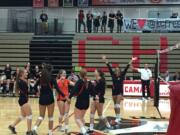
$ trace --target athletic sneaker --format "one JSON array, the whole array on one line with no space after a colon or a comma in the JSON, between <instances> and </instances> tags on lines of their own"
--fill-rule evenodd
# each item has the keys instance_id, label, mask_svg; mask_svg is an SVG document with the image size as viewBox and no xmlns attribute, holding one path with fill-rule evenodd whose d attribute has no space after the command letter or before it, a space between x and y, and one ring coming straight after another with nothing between
<instances>
[{"instance_id":1,"label":"athletic sneaker","mask_svg":"<svg viewBox=\"0 0 180 135\"><path fill-rule=\"evenodd\" d=\"M11 124L8 128L12 133L13 134L17 134L16 129L15 131L15 127L12 127Z\"/></svg>"},{"instance_id":2,"label":"athletic sneaker","mask_svg":"<svg viewBox=\"0 0 180 135\"><path fill-rule=\"evenodd\" d=\"M32 131L28 131L27 130L26 135L33 135L33 132Z\"/></svg>"},{"instance_id":3,"label":"athletic sneaker","mask_svg":"<svg viewBox=\"0 0 180 135\"><path fill-rule=\"evenodd\" d=\"M95 131L93 130L92 130L88 129L87 132L89 134L91 134Z\"/></svg>"},{"instance_id":4,"label":"athletic sneaker","mask_svg":"<svg viewBox=\"0 0 180 135\"><path fill-rule=\"evenodd\" d=\"M33 135L38 135L36 131L34 130L32 131Z\"/></svg>"},{"instance_id":5,"label":"athletic sneaker","mask_svg":"<svg viewBox=\"0 0 180 135\"><path fill-rule=\"evenodd\" d=\"M61 132L65 132L65 128L63 126L59 126L58 131Z\"/></svg>"},{"instance_id":6,"label":"athletic sneaker","mask_svg":"<svg viewBox=\"0 0 180 135\"><path fill-rule=\"evenodd\" d=\"M121 121L121 118L117 118L119 119L115 119L115 121L118 125Z\"/></svg>"},{"instance_id":7,"label":"athletic sneaker","mask_svg":"<svg viewBox=\"0 0 180 135\"><path fill-rule=\"evenodd\" d=\"M152 100L152 98L150 97L148 97L148 100Z\"/></svg>"},{"instance_id":8,"label":"athletic sneaker","mask_svg":"<svg viewBox=\"0 0 180 135\"><path fill-rule=\"evenodd\" d=\"M65 131L64 129L65 134L69 134L70 132L70 130L66 128Z\"/></svg>"}]
</instances>

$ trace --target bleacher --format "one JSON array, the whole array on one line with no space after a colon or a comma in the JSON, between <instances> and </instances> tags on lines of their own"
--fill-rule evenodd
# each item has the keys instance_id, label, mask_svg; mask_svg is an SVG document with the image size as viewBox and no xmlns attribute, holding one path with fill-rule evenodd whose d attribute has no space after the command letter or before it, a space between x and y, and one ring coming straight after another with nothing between
<instances>
[{"instance_id":1,"label":"bleacher","mask_svg":"<svg viewBox=\"0 0 180 135\"><path fill-rule=\"evenodd\" d=\"M13 68L13 70L16 66L23 67L29 60L29 43L33 35L32 33L0 33L0 66L1 68L5 66L8 62Z\"/></svg>"},{"instance_id":2,"label":"bleacher","mask_svg":"<svg viewBox=\"0 0 180 135\"><path fill-rule=\"evenodd\" d=\"M154 65L156 61L156 49L164 49L175 44L176 42L180 41L179 34L175 33L166 33L162 34L158 33L120 33L122 34L114 33L113 35L109 33L101 34L103 33L96 33L89 34L85 33L71 34L67 34L56 36L33 36L33 34L21 33L0 33L0 67L2 67L8 63L14 67L18 66L23 67L29 60L32 65L39 65L43 62L51 63L54 67L54 74L56 74L59 69L65 69L69 71L73 67L83 66L83 67L87 68L89 77L92 78L93 76L93 71L98 67L103 69L106 73L106 79L110 85L111 81L110 75L106 66L101 59L101 57L104 53L115 68L119 63L122 69L123 69L131 58L132 56L136 56L140 59L134 63L134 67L143 67L144 63L148 63L153 72L154 70ZM180 70L180 60L179 62L180 54L180 48L167 54L161 55L160 58L161 62L160 66L161 74L167 70L168 70L172 73ZM139 73L132 72L129 68L128 72L127 77L132 77L135 79L139 78Z\"/></svg>"},{"instance_id":3,"label":"bleacher","mask_svg":"<svg viewBox=\"0 0 180 135\"><path fill-rule=\"evenodd\" d=\"M93 72L96 67L102 68L106 72L106 79L108 82L108 84L111 84L111 79L105 64L102 62L101 57L104 53L112 64L113 67L116 67L118 63L123 69L131 58L132 56L136 56L140 59L134 63L134 67L143 67L144 63L148 63L153 72L154 70L154 65L156 61L156 50L163 49L173 45L180 40L178 34L172 33L158 34L160 33L133 33L109 34L102 34L99 33L95 34L76 34L73 43L72 50L73 66L81 66L86 67L89 72L89 76L93 78ZM168 55L164 54L160 56L161 63L160 64L160 70L163 74L167 69L171 72L179 71L180 67L180 60L179 62L180 54L180 48L179 50L175 50L167 54ZM139 74L132 72L129 68L128 72L127 77L132 77L136 80L139 76Z\"/></svg>"},{"instance_id":4,"label":"bleacher","mask_svg":"<svg viewBox=\"0 0 180 135\"><path fill-rule=\"evenodd\" d=\"M30 61L33 66L35 65L39 65L43 63L49 63L53 65L54 71L53 73L56 74L58 73L59 69L65 69L68 71L70 71L72 67L72 42L74 35L72 34L63 34L65 35L53 36L34 36L31 41L30 44Z\"/></svg>"}]
</instances>

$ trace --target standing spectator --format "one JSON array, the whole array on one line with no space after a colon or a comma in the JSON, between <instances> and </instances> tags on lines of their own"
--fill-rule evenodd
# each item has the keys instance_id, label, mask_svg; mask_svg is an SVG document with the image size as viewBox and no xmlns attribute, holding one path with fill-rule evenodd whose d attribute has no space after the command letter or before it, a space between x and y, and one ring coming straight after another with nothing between
<instances>
[{"instance_id":1,"label":"standing spectator","mask_svg":"<svg viewBox=\"0 0 180 135\"><path fill-rule=\"evenodd\" d=\"M84 11L82 10L80 10L78 16L78 30L79 34L81 30L81 25L83 25L84 29L84 34L86 30L85 28L85 24L84 20L85 16L84 15Z\"/></svg>"},{"instance_id":2,"label":"standing spectator","mask_svg":"<svg viewBox=\"0 0 180 135\"><path fill-rule=\"evenodd\" d=\"M40 14L40 18L42 22L42 27L43 33L47 34L48 32L48 21L47 23L48 19L48 15L42 11L41 16Z\"/></svg>"},{"instance_id":3,"label":"standing spectator","mask_svg":"<svg viewBox=\"0 0 180 135\"><path fill-rule=\"evenodd\" d=\"M101 19L102 19L102 23L101 28L102 32L104 32L105 34L106 30L107 20L107 15L105 11L104 10L103 15Z\"/></svg>"},{"instance_id":4,"label":"standing spectator","mask_svg":"<svg viewBox=\"0 0 180 135\"><path fill-rule=\"evenodd\" d=\"M117 33L121 33L122 28L123 24L123 16L121 12L120 11L119 9L116 15L117 23Z\"/></svg>"},{"instance_id":5,"label":"standing spectator","mask_svg":"<svg viewBox=\"0 0 180 135\"><path fill-rule=\"evenodd\" d=\"M91 33L92 31L92 24L93 16L91 12L92 11L89 11L86 16L87 22L87 27L88 33Z\"/></svg>"},{"instance_id":6,"label":"standing spectator","mask_svg":"<svg viewBox=\"0 0 180 135\"><path fill-rule=\"evenodd\" d=\"M148 68L148 64L146 64L145 63L144 68L139 69L141 68L133 68L132 66L132 69L138 71L141 75L142 90L143 101L144 99L145 101L145 87L147 90L147 98L150 99L150 94L151 96L150 91L150 81L152 77L152 71Z\"/></svg>"},{"instance_id":7,"label":"standing spectator","mask_svg":"<svg viewBox=\"0 0 180 135\"><path fill-rule=\"evenodd\" d=\"M115 15L112 10L109 15L109 19L108 26L110 29L110 33L113 33L114 25Z\"/></svg>"},{"instance_id":8,"label":"standing spectator","mask_svg":"<svg viewBox=\"0 0 180 135\"><path fill-rule=\"evenodd\" d=\"M11 79L11 74L12 70L10 64L6 64L5 69L4 67L4 72L6 79L6 94L9 93L9 92L10 88L9 90L10 86L9 88Z\"/></svg>"},{"instance_id":9,"label":"standing spectator","mask_svg":"<svg viewBox=\"0 0 180 135\"><path fill-rule=\"evenodd\" d=\"M180 80L180 76L178 72L175 72L173 76L173 81L175 81Z\"/></svg>"},{"instance_id":10,"label":"standing spectator","mask_svg":"<svg viewBox=\"0 0 180 135\"><path fill-rule=\"evenodd\" d=\"M100 24L100 13L96 12L95 12L93 16L94 18L93 24L94 26L94 33L98 33L98 31Z\"/></svg>"}]
</instances>

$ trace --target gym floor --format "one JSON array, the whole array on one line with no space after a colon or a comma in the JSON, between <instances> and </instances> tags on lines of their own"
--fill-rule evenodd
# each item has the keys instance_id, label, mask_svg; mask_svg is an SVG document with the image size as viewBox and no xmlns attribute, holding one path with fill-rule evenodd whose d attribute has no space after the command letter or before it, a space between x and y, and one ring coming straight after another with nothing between
<instances>
[{"instance_id":1,"label":"gym floor","mask_svg":"<svg viewBox=\"0 0 180 135\"><path fill-rule=\"evenodd\" d=\"M127 98L125 97L123 101L121 103L121 117L123 118L122 125L119 129L115 129L105 134L121 134L126 133L133 134L133 132L140 132L142 129L142 132L152 132L154 129L154 133L150 133L148 134L152 135L155 133L162 132L163 132L167 130L169 116L170 114L170 104L169 99L162 99L160 100L159 109L164 119L161 119L157 110L153 105L153 100L148 100L142 101L141 98ZM0 134L3 135L10 135L11 133L8 129L7 127L20 115L20 109L18 105L18 98L16 97L0 97ZM112 120L115 115L114 113L113 106L114 108L113 103L111 95L111 90L107 90L106 95L106 101L104 105L104 115L108 117L108 120ZM35 124L36 118L37 120L39 114L38 103L38 98L30 98L29 102L32 108L33 116L33 125ZM38 134L41 135L45 135L48 131L48 123L47 114L46 117L39 128L38 129ZM24 135L26 131L26 122L25 120L19 124L16 128L18 135ZM69 122L70 131L74 132L78 132L79 130L74 120L74 116L70 117ZM58 117L59 111L56 104L56 106L54 116L54 126L58 126ZM75 99L72 99L70 114L73 112L74 108ZM88 110L85 117L86 123L89 123L89 116L90 110ZM63 134L65 133L58 131L54 131L54 135ZM103 133L102 131L98 131L99 129L95 127L99 133ZM126 129L129 128L130 127L135 127L134 129ZM136 126L137 120L139 124ZM98 118L97 113L95 118ZM96 122L98 122L97 119ZM143 125L145 126L140 126ZM140 134L135 134L138 135Z\"/></svg>"}]
</instances>

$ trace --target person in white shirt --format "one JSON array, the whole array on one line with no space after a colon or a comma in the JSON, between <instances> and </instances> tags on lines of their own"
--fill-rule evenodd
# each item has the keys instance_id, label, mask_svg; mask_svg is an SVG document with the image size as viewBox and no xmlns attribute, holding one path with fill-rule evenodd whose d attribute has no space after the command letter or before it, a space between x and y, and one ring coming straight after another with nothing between
<instances>
[{"instance_id":1,"label":"person in white shirt","mask_svg":"<svg viewBox=\"0 0 180 135\"><path fill-rule=\"evenodd\" d=\"M145 98L145 87L147 90L147 98L150 99L150 94L151 96L150 91L150 81L152 77L152 71L148 68L148 64L146 64L145 63L144 68L136 68L132 67L132 69L140 73L141 75L142 90L143 101Z\"/></svg>"}]
</instances>

